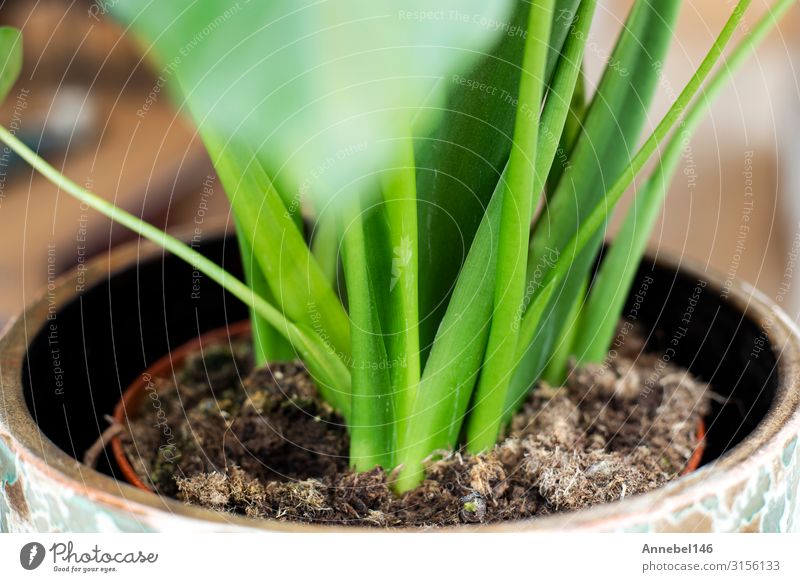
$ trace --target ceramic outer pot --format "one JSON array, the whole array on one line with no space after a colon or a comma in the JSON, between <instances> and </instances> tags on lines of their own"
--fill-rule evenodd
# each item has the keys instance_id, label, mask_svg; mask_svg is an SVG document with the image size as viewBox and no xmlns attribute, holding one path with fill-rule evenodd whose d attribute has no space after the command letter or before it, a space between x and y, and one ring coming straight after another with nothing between
<instances>
[{"instance_id":1,"label":"ceramic outer pot","mask_svg":"<svg viewBox=\"0 0 800 582\"><path fill-rule=\"evenodd\" d=\"M194 336L246 316L246 310L189 267L150 245L129 245L50 284L46 293L5 329L0 346L0 529L7 531L328 531L357 529L256 520L213 512L147 493L112 477L120 471L105 457L96 471L76 461L105 426L101 416L110 413L126 387L155 360ZM655 491L582 511L517 522L459 527L465 531L800 531L800 448L796 447L800 425L800 335L791 320L761 294L744 284L724 284L722 278L661 257L643 262L626 312L652 330L648 343L710 383L723 398L707 421L706 463L700 469ZM239 270L235 242L209 235L200 249L232 271Z\"/></svg>"}]
</instances>

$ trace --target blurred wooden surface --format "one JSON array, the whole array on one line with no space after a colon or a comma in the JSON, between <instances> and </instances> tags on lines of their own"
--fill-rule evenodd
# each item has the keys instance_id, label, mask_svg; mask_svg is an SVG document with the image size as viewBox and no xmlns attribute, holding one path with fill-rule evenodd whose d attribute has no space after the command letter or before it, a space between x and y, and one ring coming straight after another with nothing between
<instances>
[{"instance_id":1,"label":"blurred wooden surface","mask_svg":"<svg viewBox=\"0 0 800 582\"><path fill-rule=\"evenodd\" d=\"M0 112L4 123L12 123L17 134L35 138L45 126L67 136L65 143L46 154L48 160L73 180L134 213L162 226L192 220L206 178L214 171L188 120L178 115L162 90L152 97L158 78L142 64L134 43L123 37L118 26L104 19L96 20L88 11L92 4L85 2L5 2L0 8L0 21L23 28L26 69ZM60 272L132 236L128 231L80 205L22 163L6 168L0 201L0 323L19 311L30 297L43 291L54 270L48 271L48 261L55 260L55 272ZM227 214L222 191L210 200L209 214Z\"/></svg>"}]
</instances>

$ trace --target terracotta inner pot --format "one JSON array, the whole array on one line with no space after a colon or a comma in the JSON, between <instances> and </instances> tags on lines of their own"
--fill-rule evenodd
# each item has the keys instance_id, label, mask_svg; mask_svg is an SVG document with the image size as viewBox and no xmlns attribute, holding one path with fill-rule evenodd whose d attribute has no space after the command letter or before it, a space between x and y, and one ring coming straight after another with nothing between
<instances>
[{"instance_id":1,"label":"terracotta inner pot","mask_svg":"<svg viewBox=\"0 0 800 582\"><path fill-rule=\"evenodd\" d=\"M243 339L250 335L250 322L246 320L215 329L185 343L159 359L142 373L124 392L122 398L115 407L113 417L116 422L124 426L128 426L128 420L136 418L147 395L147 389L153 379L167 379L172 375L174 370L179 369L190 354L201 348L205 348L211 345L228 343L233 340ZM152 492L152 488L139 477L129 460L119 436L115 436L111 441L112 452L116 463L127 482L142 490ZM680 475L685 475L695 470L700 466L705 449L705 437L706 429L704 420L700 418L697 425L697 436L698 444Z\"/></svg>"}]
</instances>

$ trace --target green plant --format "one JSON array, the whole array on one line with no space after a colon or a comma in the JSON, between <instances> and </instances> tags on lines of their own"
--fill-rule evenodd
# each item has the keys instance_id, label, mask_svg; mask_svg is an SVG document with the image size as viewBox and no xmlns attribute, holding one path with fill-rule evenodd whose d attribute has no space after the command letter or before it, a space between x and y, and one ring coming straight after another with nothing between
<instances>
[{"instance_id":1,"label":"green plant","mask_svg":"<svg viewBox=\"0 0 800 582\"><path fill-rule=\"evenodd\" d=\"M344 5L323 2L235 4L223 13L214 1L155 3L136 0L115 6L118 16L145 40L145 50L170 78L177 102L192 114L232 204L247 282L239 281L188 246L76 185L0 127L0 139L63 190L192 264L251 308L256 356L259 363L301 357L326 400L345 417L351 436L351 463L356 470L396 469L394 486L401 493L421 481L425 458L463 443L474 454L492 447L513 412L539 377L562 381L568 355L591 363L604 359L649 233L681 156L681 147L727 79L793 2L778 0L712 74L750 2L740 0L703 61L654 132L640 140L681 2L636 0L596 89L588 100L581 67L596 0L549 0L484 2L355 0ZM655 153L659 163L642 185L595 277L591 277L609 214ZM21 50L17 31L0 29L0 52L6 56L0 82L0 98L6 95L19 71ZM301 201L314 232L311 242L305 237ZM340 263L345 285L337 283Z\"/></svg>"}]
</instances>

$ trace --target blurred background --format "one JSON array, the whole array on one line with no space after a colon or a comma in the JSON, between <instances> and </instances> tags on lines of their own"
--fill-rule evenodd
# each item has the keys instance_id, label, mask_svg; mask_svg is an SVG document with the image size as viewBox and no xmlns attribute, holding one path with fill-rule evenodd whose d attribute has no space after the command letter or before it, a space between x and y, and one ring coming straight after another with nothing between
<instances>
[{"instance_id":1,"label":"blurred background","mask_svg":"<svg viewBox=\"0 0 800 582\"><path fill-rule=\"evenodd\" d=\"M0 1L0 23L22 28L25 40L25 67L20 80L0 110L0 121L72 179L161 227L228 220L228 207L203 148L189 122L169 102L161 79L142 61L135 42L105 14L109 0ZM668 204L651 242L653 248L691 259L730 278L748 281L782 304L793 317L800 315L800 288L791 285L800 242L800 85L795 65L800 63L800 8L796 5L759 51L737 75L691 143L684 168L671 187ZM50 278L132 237L127 231L73 201L0 147L0 326L22 310L29 299L44 292ZM651 121L654 126L699 63L735 3L730 1L686 0L683 7L672 52L665 65ZM587 55L587 72L590 89L598 78L603 59L608 54L631 1L601 0ZM747 22L753 23L767 4L762 0L754 0Z\"/></svg>"}]
</instances>

